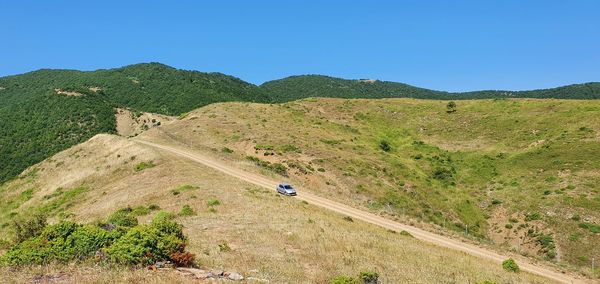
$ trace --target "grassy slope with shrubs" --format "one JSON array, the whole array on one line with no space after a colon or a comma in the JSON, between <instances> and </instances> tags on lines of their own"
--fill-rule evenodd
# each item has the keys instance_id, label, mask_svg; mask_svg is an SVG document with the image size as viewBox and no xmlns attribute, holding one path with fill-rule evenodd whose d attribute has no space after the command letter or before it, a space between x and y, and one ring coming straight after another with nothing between
<instances>
[{"instance_id":1,"label":"grassy slope with shrubs","mask_svg":"<svg viewBox=\"0 0 600 284\"><path fill-rule=\"evenodd\" d=\"M455 112L447 113L447 102L403 99L369 100L309 99L275 106L270 105L235 103L208 106L190 114L188 119L163 127L164 132L173 132L183 145L189 140L200 141L207 147L228 148L222 155L240 160L249 159L255 165L280 177L288 176L292 181L333 199L362 205L376 211L401 217L407 215L462 234L468 230L469 235L488 241L493 234L507 235L508 239L496 238L497 242L509 249L518 250L517 238L521 238L521 248L530 247L529 253L543 258L584 267L589 265L592 256L600 252L595 244L599 242L600 176L600 127L600 102L567 100L512 100L459 101ZM282 145L292 145L298 151L288 152L280 150ZM275 170L264 165L281 164L281 169ZM194 132L200 124L204 133Z\"/></svg>"},{"instance_id":2,"label":"grassy slope with shrubs","mask_svg":"<svg viewBox=\"0 0 600 284\"><path fill-rule=\"evenodd\" d=\"M356 277L359 272L371 271L378 272L381 283L414 283L475 282L488 279L499 282L528 283L546 283L543 278L526 273L509 274L497 263L419 241L400 232L394 232L356 220L349 222L342 216L292 198L284 198L270 189L261 188L194 163L114 135L101 135L60 153L28 170L22 179L16 179L0 186L0 255L4 254L14 243L17 233L13 221L25 219L42 207L57 208L48 213L49 224L57 224L64 220L107 230L106 223L134 227L152 222L153 211L164 210L174 214L184 212L175 219L182 225L188 243L186 250L194 254L201 268L218 268L236 271L244 275L268 280L272 283L294 283L300 281L315 283L327 283L335 275L350 275ZM174 275L162 273L154 273L145 269L133 270L124 265L110 265L113 261L106 259L107 265L98 265L90 259L81 262L76 260L74 265L60 263L19 267L0 265L0 273L18 282L30 282L42 275L52 277L57 274L85 283L108 282L127 283L141 279L161 283L173 283L167 280L157 281ZM139 171L134 168L141 161L154 161L155 167ZM28 230L21 230L22 239L27 239L31 230L38 236L40 229ZM183 262L190 257L185 254L175 254L176 258ZM462 271L449 281L448 276L457 271ZM289 269L308 264L308 269ZM131 209L119 210L126 203ZM45 228L42 224L33 228ZM140 221L136 226L135 216Z\"/></svg>"}]
</instances>

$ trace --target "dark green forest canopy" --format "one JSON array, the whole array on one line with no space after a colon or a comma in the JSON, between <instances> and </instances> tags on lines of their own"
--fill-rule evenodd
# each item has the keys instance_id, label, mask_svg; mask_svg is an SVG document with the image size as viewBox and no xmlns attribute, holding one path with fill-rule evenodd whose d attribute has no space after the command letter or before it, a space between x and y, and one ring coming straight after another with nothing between
<instances>
[{"instance_id":1,"label":"dark green forest canopy","mask_svg":"<svg viewBox=\"0 0 600 284\"><path fill-rule=\"evenodd\" d=\"M118 107L129 108L136 111L151 112L169 115L178 115L212 103L234 101L267 103L282 102L311 97L364 98L395 98L402 97L446 100L523 97L536 98L584 99L600 99L600 83L589 83L542 90L513 92L505 91L483 91L463 93L453 93L430 90L399 83L368 80L348 80L317 75L295 76L273 81L257 86L234 77L222 74L180 70L158 63L144 63L113 69L86 72L71 70L54 70L44 69L24 74L0 78L0 183L16 176L28 167L43 160L60 151L82 142L99 133L112 133L116 131L114 109ZM82 96L69 96L58 94L56 90L76 92Z\"/></svg>"},{"instance_id":2,"label":"dark green forest canopy","mask_svg":"<svg viewBox=\"0 0 600 284\"><path fill-rule=\"evenodd\" d=\"M570 85L556 88L525 91L513 91L491 90L457 93L431 90L400 83L375 80L349 80L318 75L304 75L302 76L294 76L264 83L260 87L273 101L282 102L309 97L363 98L407 98L453 100L478 99L519 98L544 98L567 99L600 99L600 82Z\"/></svg>"}]
</instances>

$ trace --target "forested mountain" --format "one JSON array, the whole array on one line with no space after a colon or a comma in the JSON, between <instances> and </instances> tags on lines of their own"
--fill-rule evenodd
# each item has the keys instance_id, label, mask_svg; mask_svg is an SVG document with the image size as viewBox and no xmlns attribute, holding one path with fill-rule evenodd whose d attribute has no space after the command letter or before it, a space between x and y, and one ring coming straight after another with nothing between
<instances>
[{"instance_id":1,"label":"forested mountain","mask_svg":"<svg viewBox=\"0 0 600 284\"><path fill-rule=\"evenodd\" d=\"M455 93L425 89L401 83L375 80L349 80L318 75L305 75L301 76L293 76L264 83L259 87L276 102L281 102L309 97L363 98L407 98L455 100L474 99L517 98L546 98L569 99L600 99L600 83L590 83L570 85L556 88L525 91L513 91L491 90L468 92L459 92Z\"/></svg>"},{"instance_id":2,"label":"forested mountain","mask_svg":"<svg viewBox=\"0 0 600 284\"><path fill-rule=\"evenodd\" d=\"M0 78L0 183L17 175L26 168L58 152L88 139L98 133L115 133L115 122L114 111L115 107L125 107L140 111L176 115L210 103L228 101L248 101L265 102L270 100L257 87L233 77L222 74L179 70L157 63L151 63L127 66L122 68L89 72L66 70L41 70L20 75Z\"/></svg>"},{"instance_id":3,"label":"forested mountain","mask_svg":"<svg viewBox=\"0 0 600 284\"><path fill-rule=\"evenodd\" d=\"M430 90L399 83L373 80L348 80L317 75L295 76L269 82L257 86L234 77L222 74L180 70L158 63L146 63L127 66L120 68L86 72L71 70L53 70L45 69L19 75L0 78L0 183L17 175L28 166L39 162L57 152L86 140L96 134L106 132L115 132L114 108L119 107L129 108L136 111L151 112L169 115L177 115L211 103L233 101L260 102L266 103L283 102L309 97L378 98L406 97L428 99L471 99L517 97L583 99L600 99L600 83L591 83L541 90L515 92L501 91L483 91L464 93L452 93Z\"/></svg>"}]
</instances>

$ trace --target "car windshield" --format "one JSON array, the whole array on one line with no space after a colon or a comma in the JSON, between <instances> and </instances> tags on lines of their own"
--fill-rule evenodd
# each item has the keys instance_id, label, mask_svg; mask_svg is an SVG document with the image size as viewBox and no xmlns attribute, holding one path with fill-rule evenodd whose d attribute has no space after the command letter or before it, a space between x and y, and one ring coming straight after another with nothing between
<instances>
[{"instance_id":1,"label":"car windshield","mask_svg":"<svg viewBox=\"0 0 600 284\"><path fill-rule=\"evenodd\" d=\"M292 189L294 188L290 185L284 185L284 188L287 189Z\"/></svg>"}]
</instances>

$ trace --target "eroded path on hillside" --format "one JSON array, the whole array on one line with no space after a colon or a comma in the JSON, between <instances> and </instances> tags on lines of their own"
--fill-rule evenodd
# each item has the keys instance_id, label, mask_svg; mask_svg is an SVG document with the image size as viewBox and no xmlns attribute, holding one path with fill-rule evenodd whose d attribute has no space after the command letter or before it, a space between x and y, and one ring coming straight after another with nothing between
<instances>
[{"instance_id":1,"label":"eroded path on hillside","mask_svg":"<svg viewBox=\"0 0 600 284\"><path fill-rule=\"evenodd\" d=\"M440 246L464 252L471 255L492 260L500 264L510 256L500 254L491 250L444 236L439 235L419 228L387 219L369 212L354 208L350 206L324 198L304 191L300 188L296 197L313 205L319 206L353 218L377 225L395 231L407 231L417 239ZM193 151L189 150L172 147L138 139L134 141L178 155L220 171L234 177L244 180L253 184L274 190L278 182L257 174L252 173L233 167L227 165L227 164ZM529 259L523 257L511 255L518 263L521 269L525 271L543 276L549 279L563 283L586 283L586 281L571 275L563 273L539 263L534 263Z\"/></svg>"}]
</instances>

